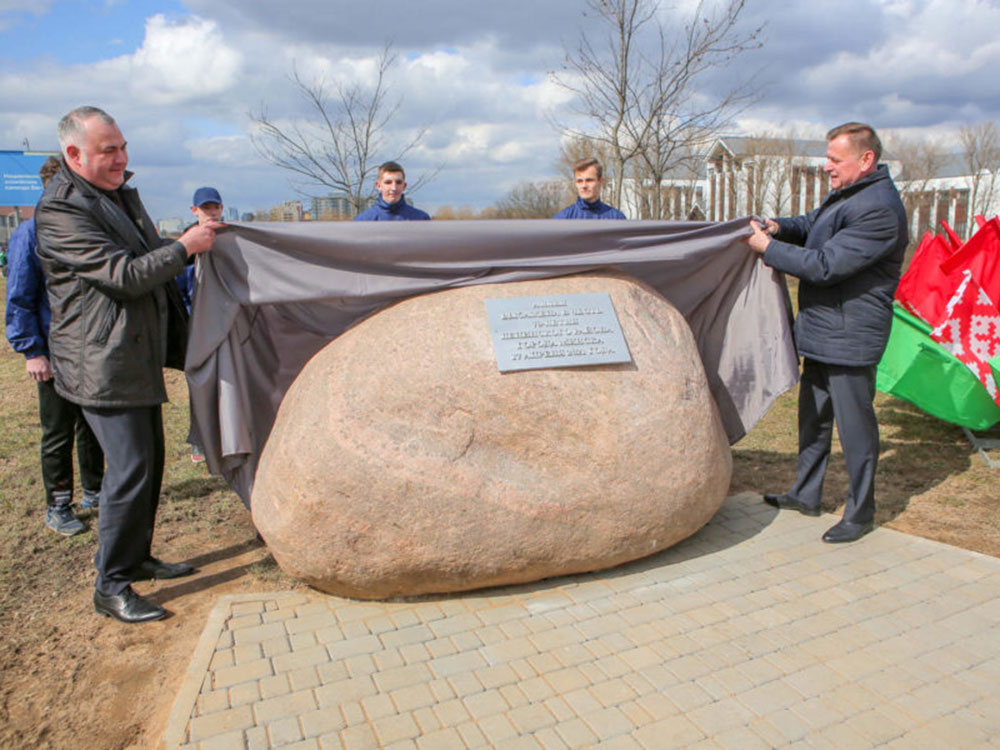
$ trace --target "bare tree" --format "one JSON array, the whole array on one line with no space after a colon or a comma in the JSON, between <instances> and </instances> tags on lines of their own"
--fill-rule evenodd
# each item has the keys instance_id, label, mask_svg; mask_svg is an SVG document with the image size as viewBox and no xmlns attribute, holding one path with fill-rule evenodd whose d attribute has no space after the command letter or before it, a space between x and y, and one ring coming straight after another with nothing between
<instances>
[{"instance_id":1,"label":"bare tree","mask_svg":"<svg viewBox=\"0 0 1000 750\"><path fill-rule=\"evenodd\" d=\"M740 30L738 22L747 0L724 0L718 10L708 10L704 2L698 2L686 24L668 25L659 17L659 0L588 0L588 6L606 33L598 43L584 35L574 50L567 51L563 70L553 77L558 84L575 95L574 111L588 122L593 132L564 128L570 134L589 137L607 147L615 202L620 205L629 165L638 159L642 167L632 172L653 184L695 160L709 142L740 108L750 103L755 95L747 82L738 82L722 96L710 96L696 88L709 70L726 66L742 53L760 46L761 27L747 31ZM663 213L658 191L653 191L655 219Z\"/></svg>"},{"instance_id":2,"label":"bare tree","mask_svg":"<svg viewBox=\"0 0 1000 750\"><path fill-rule=\"evenodd\" d=\"M896 182L912 232L911 243L917 242L922 235L931 228L931 215L935 199L933 180L940 177L951 157L942 140L931 137L905 137L890 132L885 134L885 147L902 166Z\"/></svg>"},{"instance_id":3,"label":"bare tree","mask_svg":"<svg viewBox=\"0 0 1000 750\"><path fill-rule=\"evenodd\" d=\"M543 182L524 182L514 188L497 203L491 218L509 219L550 218L568 203L572 201L574 196L568 183L561 180Z\"/></svg>"},{"instance_id":4,"label":"bare tree","mask_svg":"<svg viewBox=\"0 0 1000 750\"><path fill-rule=\"evenodd\" d=\"M595 158L603 165L608 165L612 160L611 152L607 144L601 141L582 134L569 134L562 142L559 155L555 163L556 169L572 183L574 178L573 167L574 163L584 159ZM607 182L613 185L613 180L608 179L608 175L605 175Z\"/></svg>"},{"instance_id":5,"label":"bare tree","mask_svg":"<svg viewBox=\"0 0 1000 750\"><path fill-rule=\"evenodd\" d=\"M258 153L269 162L293 173L303 185L322 186L349 199L356 213L364 208L371 194L378 165L387 160L399 160L422 140L426 129L421 129L400 146L390 143L389 127L402 101L391 97L387 78L398 57L387 44L378 57L374 82L367 83L336 83L331 86L324 80L306 81L294 68L291 77L292 86L306 102L312 115L311 119L286 121L272 116L264 105L249 115L254 127L250 138ZM426 181L422 178L411 184L411 193Z\"/></svg>"},{"instance_id":6,"label":"bare tree","mask_svg":"<svg viewBox=\"0 0 1000 750\"><path fill-rule=\"evenodd\" d=\"M628 205L640 219L687 220L704 217L704 207L699 205L703 200L701 183L702 179L703 159L676 168L658 182L649 178L642 165L638 163L631 165L627 173L626 190L623 195L624 204Z\"/></svg>"},{"instance_id":7,"label":"bare tree","mask_svg":"<svg viewBox=\"0 0 1000 750\"><path fill-rule=\"evenodd\" d=\"M947 149L940 140L932 137L908 137L896 135L890 132L885 134L885 148L900 164L900 173L897 177L897 185L901 195L921 193L929 189L932 180L940 176L943 168L947 165L950 157Z\"/></svg>"},{"instance_id":8,"label":"bare tree","mask_svg":"<svg viewBox=\"0 0 1000 750\"><path fill-rule=\"evenodd\" d=\"M449 205L445 205L438 208L433 217L436 220L471 220L483 218L475 208L466 205L455 207Z\"/></svg>"},{"instance_id":9,"label":"bare tree","mask_svg":"<svg viewBox=\"0 0 1000 750\"><path fill-rule=\"evenodd\" d=\"M751 214L763 217L787 215L790 211L793 171L803 163L794 132L790 130L785 132L766 132L749 137L745 144L746 159L744 165L750 198L748 210Z\"/></svg>"},{"instance_id":10,"label":"bare tree","mask_svg":"<svg viewBox=\"0 0 1000 750\"><path fill-rule=\"evenodd\" d=\"M968 180L970 191L970 206L973 214L988 215L997 211L997 203L1000 198L1000 131L995 122L986 122L961 128L960 136L965 164L969 175Z\"/></svg>"}]
</instances>

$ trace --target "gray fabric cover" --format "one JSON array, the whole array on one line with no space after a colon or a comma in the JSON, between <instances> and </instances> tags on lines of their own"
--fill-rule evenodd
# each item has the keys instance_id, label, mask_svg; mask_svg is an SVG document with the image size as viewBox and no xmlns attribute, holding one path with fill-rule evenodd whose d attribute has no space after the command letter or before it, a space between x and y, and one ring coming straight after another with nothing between
<instances>
[{"instance_id":1,"label":"gray fabric cover","mask_svg":"<svg viewBox=\"0 0 1000 750\"><path fill-rule=\"evenodd\" d=\"M749 234L747 218L726 223L629 221L599 222L576 220L288 223L234 224L220 233L212 251L200 256L200 278L195 297L186 365L195 422L211 471L221 473L248 506L256 467L284 394L311 355L355 323L400 299L450 287L550 277L603 269L622 271L656 288L686 317L697 341L709 382L730 441L735 443L762 417L775 398L794 384L799 374L791 333L791 312L784 281L741 242Z\"/></svg>"}]
</instances>

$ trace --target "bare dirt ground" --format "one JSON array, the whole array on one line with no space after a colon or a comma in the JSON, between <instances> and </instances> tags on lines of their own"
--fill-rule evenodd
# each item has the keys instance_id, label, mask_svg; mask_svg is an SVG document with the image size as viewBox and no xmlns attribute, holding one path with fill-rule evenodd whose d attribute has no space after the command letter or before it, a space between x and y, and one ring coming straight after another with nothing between
<instances>
[{"instance_id":1,"label":"bare dirt ground","mask_svg":"<svg viewBox=\"0 0 1000 750\"><path fill-rule=\"evenodd\" d=\"M94 531L67 540L45 529L43 492L38 471L38 423L34 387L24 376L23 359L5 346L0 354L0 528L0 748L59 748L115 750L158 747L172 704L209 612L221 594L290 589L298 585L280 572L255 536L247 511L219 478L210 477L202 465L191 464L183 439L187 429L186 390L180 373L169 373L171 401L164 411L167 434L167 466L153 552L168 561L187 560L200 568L196 576L173 581L140 583L135 588L174 613L166 621L130 627L95 615L92 608ZM996 490L1000 469L989 469L958 428L942 423L895 399L880 395L877 402L884 443L878 477L879 524L1000 557L1000 507ZM785 490L795 474L795 391L781 397L762 422L735 447L732 492ZM846 476L840 454L832 456L826 487L826 508L834 511L846 492Z\"/></svg>"}]
</instances>

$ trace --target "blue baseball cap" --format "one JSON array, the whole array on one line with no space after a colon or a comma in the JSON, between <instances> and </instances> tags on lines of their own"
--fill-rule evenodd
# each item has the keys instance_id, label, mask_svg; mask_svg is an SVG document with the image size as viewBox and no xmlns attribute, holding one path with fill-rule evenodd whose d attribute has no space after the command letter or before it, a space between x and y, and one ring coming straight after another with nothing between
<instances>
[{"instance_id":1,"label":"blue baseball cap","mask_svg":"<svg viewBox=\"0 0 1000 750\"><path fill-rule=\"evenodd\" d=\"M204 203L213 202L222 205L223 203L219 193L214 187L200 187L195 191L192 203L195 207L201 207Z\"/></svg>"}]
</instances>

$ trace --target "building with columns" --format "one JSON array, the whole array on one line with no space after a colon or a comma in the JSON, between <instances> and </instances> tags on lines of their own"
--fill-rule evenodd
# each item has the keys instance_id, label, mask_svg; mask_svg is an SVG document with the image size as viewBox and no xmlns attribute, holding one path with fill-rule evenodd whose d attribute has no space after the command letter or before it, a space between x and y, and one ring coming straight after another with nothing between
<instances>
[{"instance_id":1,"label":"building with columns","mask_svg":"<svg viewBox=\"0 0 1000 750\"><path fill-rule=\"evenodd\" d=\"M726 136L717 139L707 151L698 167L678 169L662 182L660 189L664 219L726 221L745 216L775 217L800 215L817 208L830 192L830 179L824 170L826 159L826 140L816 140ZM961 238L967 238L975 229L974 215L979 214L989 217L1000 214L1000 175L985 170L977 176L970 175L962 154L953 152L931 178L908 180L901 162L886 151L882 157L899 189L910 220L910 235L915 242L927 231L941 231L941 221L946 222ZM622 208L630 218L651 218L649 188L626 183Z\"/></svg>"}]
</instances>

